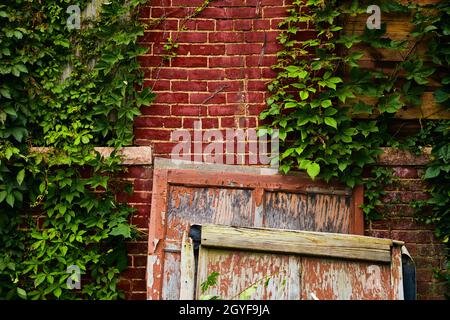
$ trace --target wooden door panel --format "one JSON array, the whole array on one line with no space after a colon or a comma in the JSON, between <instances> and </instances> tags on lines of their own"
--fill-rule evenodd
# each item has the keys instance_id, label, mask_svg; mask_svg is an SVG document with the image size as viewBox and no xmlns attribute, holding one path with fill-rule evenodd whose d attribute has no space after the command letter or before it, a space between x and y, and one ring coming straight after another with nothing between
<instances>
[{"instance_id":1,"label":"wooden door panel","mask_svg":"<svg viewBox=\"0 0 450 320\"><path fill-rule=\"evenodd\" d=\"M177 299L180 286L180 266L180 259L174 257L180 254L183 234L188 232L192 224L215 224L242 227L273 227L271 228L362 234L364 230L362 212L359 208L363 195L358 189L352 190L336 183L328 184L318 180L314 181L302 175L283 175L268 173L263 170L259 173L255 168L217 165L208 165L185 169L170 166L170 160L155 159L152 202L149 230L149 252L147 272L147 291L149 299Z\"/></svg>"},{"instance_id":2,"label":"wooden door panel","mask_svg":"<svg viewBox=\"0 0 450 320\"><path fill-rule=\"evenodd\" d=\"M222 299L232 300L233 299L239 299L240 294L254 285L255 290L249 298L257 300L297 300L301 299L300 290L300 258L295 256L241 251L231 251L205 248L201 248L198 271L197 294L197 300L202 295L207 295L218 296ZM205 282L208 277L213 271L218 271L219 275L217 279L217 284L209 288L206 292L202 293L200 289L201 283Z\"/></svg>"},{"instance_id":3,"label":"wooden door panel","mask_svg":"<svg viewBox=\"0 0 450 320\"><path fill-rule=\"evenodd\" d=\"M217 284L204 293L216 295L223 299L238 299L240 293L250 287L255 287L256 291L248 298L262 300L276 299L333 300L376 300L403 299L401 256L402 243L391 240L357 236L275 229L235 228L207 225L202 227L201 246L199 256L197 288L203 283L213 271L219 274ZM264 283L270 278L267 287ZM197 298L201 295L197 289Z\"/></svg>"}]
</instances>

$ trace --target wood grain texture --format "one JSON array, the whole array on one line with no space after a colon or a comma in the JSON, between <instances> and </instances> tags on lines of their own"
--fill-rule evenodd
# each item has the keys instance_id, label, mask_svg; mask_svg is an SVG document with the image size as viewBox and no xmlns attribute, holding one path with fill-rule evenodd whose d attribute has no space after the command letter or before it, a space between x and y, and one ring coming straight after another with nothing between
<instances>
[{"instance_id":1,"label":"wood grain texture","mask_svg":"<svg viewBox=\"0 0 450 320\"><path fill-rule=\"evenodd\" d=\"M181 252L180 283L180 300L193 300L195 292L195 265L194 250L192 240L184 233L183 235ZM177 286L170 286L170 288Z\"/></svg>"},{"instance_id":2,"label":"wood grain texture","mask_svg":"<svg viewBox=\"0 0 450 320\"><path fill-rule=\"evenodd\" d=\"M393 244L392 240L350 235L300 231L292 231L273 229L240 228L214 225L206 225L202 227L202 245L208 247L258 251L296 254L359 260L383 262L391 262L391 248Z\"/></svg>"},{"instance_id":3,"label":"wood grain texture","mask_svg":"<svg viewBox=\"0 0 450 320\"><path fill-rule=\"evenodd\" d=\"M243 227L276 227L282 229L303 229L313 231L328 231L348 233L353 232L353 191L339 184L328 184L322 181L313 181L303 175L273 175L248 173L246 168L242 173L236 172L237 168L229 169L222 165L218 167L218 173L211 170L185 170L178 168L172 168L164 161L162 169L155 166L154 173L152 203L149 231L149 251L147 273L148 299L178 299L181 291L181 253L183 249L182 241L183 235L194 224L213 224Z\"/></svg>"},{"instance_id":4,"label":"wood grain texture","mask_svg":"<svg viewBox=\"0 0 450 320\"><path fill-rule=\"evenodd\" d=\"M269 228L300 230L311 230L325 232L350 233L350 197L334 195L316 194L312 193L304 194L277 192L267 192L265 198L264 223L264 227Z\"/></svg>"},{"instance_id":5,"label":"wood grain texture","mask_svg":"<svg viewBox=\"0 0 450 320\"><path fill-rule=\"evenodd\" d=\"M302 299L307 300L312 300L314 296L321 300L387 300L391 298L391 292L397 288L391 287L390 276L390 264L379 264L371 262L358 262L347 260L328 259L307 257L302 259Z\"/></svg>"},{"instance_id":6,"label":"wood grain texture","mask_svg":"<svg viewBox=\"0 0 450 320\"><path fill-rule=\"evenodd\" d=\"M298 300L301 298L300 287L300 277L301 261L300 257L284 255L251 252L219 250L212 248L202 247L200 252L197 289L197 300L201 294L200 286L214 270L219 273L217 285L211 287L202 294L219 296L223 299L239 299L239 294L246 289L254 285L256 290L249 298L253 300Z\"/></svg>"}]
</instances>

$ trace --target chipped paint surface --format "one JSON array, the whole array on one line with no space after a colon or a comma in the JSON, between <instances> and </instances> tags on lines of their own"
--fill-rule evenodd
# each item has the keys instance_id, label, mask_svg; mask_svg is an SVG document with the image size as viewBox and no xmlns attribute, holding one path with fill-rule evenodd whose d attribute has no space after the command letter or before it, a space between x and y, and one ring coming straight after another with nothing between
<instances>
[{"instance_id":1,"label":"chipped paint surface","mask_svg":"<svg viewBox=\"0 0 450 320\"><path fill-rule=\"evenodd\" d=\"M365 262L343 260L314 258L303 258L302 263L302 281L303 285L302 292L302 299L311 299L311 292L320 300L352 300L371 299L369 300L389 299L391 295L390 274L391 270L389 264L373 264Z\"/></svg>"},{"instance_id":2,"label":"chipped paint surface","mask_svg":"<svg viewBox=\"0 0 450 320\"><path fill-rule=\"evenodd\" d=\"M319 181L313 181L300 176L291 176L247 174L224 172L197 171L166 168L162 169L154 168L152 204L149 231L149 253L147 273L149 299L178 299L180 290L180 264L182 235L194 224L215 224L240 227L263 227L298 230L352 233L355 225L354 202L351 191L342 186L325 184ZM294 299L299 293L293 290L287 297ZM300 280L291 275L289 284Z\"/></svg>"},{"instance_id":3,"label":"chipped paint surface","mask_svg":"<svg viewBox=\"0 0 450 320\"><path fill-rule=\"evenodd\" d=\"M180 265L181 257L179 253L166 252L165 257L165 265L163 279L163 285L162 300L179 300L179 290L172 290L172 288L176 288L180 286Z\"/></svg>"},{"instance_id":4,"label":"chipped paint surface","mask_svg":"<svg viewBox=\"0 0 450 320\"><path fill-rule=\"evenodd\" d=\"M207 223L229 225L246 226L252 226L252 218L251 191L243 189L213 188L191 188L180 186L172 186L170 189L170 195L168 205L168 223L167 238L181 240L183 232L187 230L190 224L205 224Z\"/></svg>"},{"instance_id":5,"label":"chipped paint surface","mask_svg":"<svg viewBox=\"0 0 450 320\"><path fill-rule=\"evenodd\" d=\"M315 194L302 194L278 192L267 192L265 199L265 227L274 228L298 230L304 230L324 232L350 233L350 196Z\"/></svg>"},{"instance_id":6,"label":"chipped paint surface","mask_svg":"<svg viewBox=\"0 0 450 320\"><path fill-rule=\"evenodd\" d=\"M219 273L217 285L209 288L204 294L219 295L222 299L238 299L241 292L255 284L257 288L250 298L260 300L290 300L300 299L299 282L300 284L300 258L293 256L260 253L206 249L202 248L201 257L199 262L198 285L205 281L209 274L215 271Z\"/></svg>"}]
</instances>

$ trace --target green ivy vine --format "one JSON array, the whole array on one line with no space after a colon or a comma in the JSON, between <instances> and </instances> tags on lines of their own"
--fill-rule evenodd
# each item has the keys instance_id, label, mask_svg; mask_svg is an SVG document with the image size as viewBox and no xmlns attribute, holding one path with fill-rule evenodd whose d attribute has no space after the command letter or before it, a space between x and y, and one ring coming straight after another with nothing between
<instances>
[{"instance_id":1,"label":"green ivy vine","mask_svg":"<svg viewBox=\"0 0 450 320\"><path fill-rule=\"evenodd\" d=\"M150 103L154 96L149 89L142 89L142 75L136 58L147 50L136 45L138 37L143 35L143 27L137 20L139 7L145 0L110 0L102 5L95 19L81 18L81 29L69 29L67 21L70 15L66 9L71 5L78 5L82 13L90 1L48 0L44 1L16 0L0 5L0 254L0 299L116 299L122 295L117 288L120 273L127 265L125 241L136 235L136 230L127 220L133 209L116 201L115 194L130 188L117 181L116 174L122 170L117 152L120 147L131 144L133 139L133 120L141 105ZM82 284L80 290L71 290L66 283L71 274L66 271L71 265L81 268ZM93 148L98 146L111 146L114 150L110 158L102 158ZM34 147L47 147L46 152L37 152Z\"/></svg>"},{"instance_id":2,"label":"green ivy vine","mask_svg":"<svg viewBox=\"0 0 450 320\"><path fill-rule=\"evenodd\" d=\"M364 0L294 0L288 16L280 25L281 33L278 39L283 48L278 54L278 62L274 67L278 76L269 84L270 96L267 101L268 108L259 117L268 123L260 128L265 133L278 129L282 151L279 158L281 171L286 173L292 170L304 170L313 179L317 177L327 181L338 180L350 187L363 184L366 188L365 203L362 207L368 219L380 218L375 209L383 194L384 185L392 182L392 173L375 165L383 147L408 145L406 141L400 141L389 129L396 113L406 107L412 108L420 106L424 92L433 91L435 102L450 110L450 15L450 6L447 0L427 5L420 5L403 1ZM448 121L433 131L433 139L426 138L422 143L432 148L433 161L428 165L424 179L431 183L430 199L422 204L432 206L432 216L426 220L435 225L437 238L448 244L449 234L449 156ZM379 5L383 16L388 15L409 18L414 28L409 39L391 39L386 32L387 26L383 21L379 29L364 28L358 32L354 30L356 18L369 17L366 11L370 5ZM360 60L367 54L360 47L401 53L404 58L387 71L377 67L368 67ZM316 37L304 36L305 30L316 33ZM423 131L431 121L423 119ZM424 53L420 49L424 43L428 46ZM367 171L371 172L367 179Z\"/></svg>"}]
</instances>

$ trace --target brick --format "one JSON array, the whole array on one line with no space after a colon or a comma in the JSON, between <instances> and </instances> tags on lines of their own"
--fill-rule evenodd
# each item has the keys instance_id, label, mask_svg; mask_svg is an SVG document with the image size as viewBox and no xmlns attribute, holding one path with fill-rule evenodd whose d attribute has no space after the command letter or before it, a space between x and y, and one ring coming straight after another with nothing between
<instances>
[{"instance_id":1,"label":"brick","mask_svg":"<svg viewBox=\"0 0 450 320\"><path fill-rule=\"evenodd\" d=\"M151 192L146 192L141 191L137 192L134 192L130 195L124 192L120 193L116 195L117 201L123 203L150 203L151 201Z\"/></svg>"},{"instance_id":2,"label":"brick","mask_svg":"<svg viewBox=\"0 0 450 320\"><path fill-rule=\"evenodd\" d=\"M414 201L420 200L424 200L428 198L427 194L423 192L417 192L397 191L399 192L394 191L390 191L385 195L381 197L382 202L387 203L402 203L409 204Z\"/></svg>"},{"instance_id":3,"label":"brick","mask_svg":"<svg viewBox=\"0 0 450 320\"><path fill-rule=\"evenodd\" d=\"M149 216L151 208L149 204L137 204L133 205L133 207L136 211L135 212L136 215L145 216ZM148 180L150 180L149 178Z\"/></svg>"},{"instance_id":4,"label":"brick","mask_svg":"<svg viewBox=\"0 0 450 320\"><path fill-rule=\"evenodd\" d=\"M134 131L137 139L159 140L169 140L170 138L170 131L168 130L148 129L142 129L138 128Z\"/></svg>"},{"instance_id":5,"label":"brick","mask_svg":"<svg viewBox=\"0 0 450 320\"><path fill-rule=\"evenodd\" d=\"M173 18L183 18L189 15L189 11L188 8L184 7L177 7L179 8L172 7L168 7L164 8L160 7L153 7L151 11L151 17L154 18L166 17Z\"/></svg>"},{"instance_id":6,"label":"brick","mask_svg":"<svg viewBox=\"0 0 450 320\"><path fill-rule=\"evenodd\" d=\"M256 8L252 7L241 7L239 8L226 8L226 14L228 17L232 17L234 19L250 19L255 18L257 17Z\"/></svg>"},{"instance_id":7,"label":"brick","mask_svg":"<svg viewBox=\"0 0 450 320\"><path fill-rule=\"evenodd\" d=\"M210 92L214 92L218 91L223 92L232 92L239 91L243 90L244 84L242 81L220 81L214 82L210 81L209 83L208 81L208 91Z\"/></svg>"},{"instance_id":8,"label":"brick","mask_svg":"<svg viewBox=\"0 0 450 320\"><path fill-rule=\"evenodd\" d=\"M150 179L137 179L135 180L134 181L134 190L137 191L151 191L153 181Z\"/></svg>"},{"instance_id":9,"label":"brick","mask_svg":"<svg viewBox=\"0 0 450 320\"><path fill-rule=\"evenodd\" d=\"M184 105L178 105L180 106L176 106L172 107L172 112L171 110L172 115L177 116L195 116L206 115L206 109L204 106Z\"/></svg>"},{"instance_id":10,"label":"brick","mask_svg":"<svg viewBox=\"0 0 450 320\"><path fill-rule=\"evenodd\" d=\"M162 59L162 57L156 56L139 56L138 59L139 62L142 67L155 67L161 65Z\"/></svg>"},{"instance_id":11,"label":"brick","mask_svg":"<svg viewBox=\"0 0 450 320\"><path fill-rule=\"evenodd\" d=\"M226 54L229 55L242 55L259 54L261 53L263 49L263 45L261 44L241 44L235 43L237 44L227 44L226 47Z\"/></svg>"},{"instance_id":12,"label":"brick","mask_svg":"<svg viewBox=\"0 0 450 320\"><path fill-rule=\"evenodd\" d=\"M264 80L253 80L248 82L248 87L247 87L249 91L265 91L267 90L268 82Z\"/></svg>"},{"instance_id":13,"label":"brick","mask_svg":"<svg viewBox=\"0 0 450 320\"><path fill-rule=\"evenodd\" d=\"M261 58L258 56L247 56L246 59L246 64L248 67L257 66L272 66L276 64L277 62L277 57L274 55L265 55Z\"/></svg>"},{"instance_id":14,"label":"brick","mask_svg":"<svg viewBox=\"0 0 450 320\"><path fill-rule=\"evenodd\" d=\"M166 105L161 105L151 104L150 106L146 106L141 108L141 113L144 115L158 115L162 116L166 115L170 115L170 106Z\"/></svg>"},{"instance_id":15,"label":"brick","mask_svg":"<svg viewBox=\"0 0 450 320\"><path fill-rule=\"evenodd\" d=\"M261 69L259 68L228 68L226 69L225 70L225 76L229 79L246 79L244 78L251 79L260 79L261 77Z\"/></svg>"},{"instance_id":16,"label":"brick","mask_svg":"<svg viewBox=\"0 0 450 320\"><path fill-rule=\"evenodd\" d=\"M132 290L134 291L141 292L145 292L146 290L146 283L145 279L140 279L138 280L132 280Z\"/></svg>"},{"instance_id":17,"label":"brick","mask_svg":"<svg viewBox=\"0 0 450 320\"><path fill-rule=\"evenodd\" d=\"M396 176L400 178L410 178L408 179L415 178L419 178L418 172L416 168L412 167L396 167L392 170L394 171L394 176Z\"/></svg>"},{"instance_id":18,"label":"brick","mask_svg":"<svg viewBox=\"0 0 450 320\"><path fill-rule=\"evenodd\" d=\"M233 21L231 20L217 20L216 23L216 31L229 31L233 30Z\"/></svg>"},{"instance_id":19,"label":"brick","mask_svg":"<svg viewBox=\"0 0 450 320\"><path fill-rule=\"evenodd\" d=\"M243 33L235 32L217 32L215 33L210 33L209 36L209 42L215 43L216 42L226 43L239 42L243 42L244 40L244 35Z\"/></svg>"},{"instance_id":20,"label":"brick","mask_svg":"<svg viewBox=\"0 0 450 320\"><path fill-rule=\"evenodd\" d=\"M126 279L122 279L118 282L117 286L118 290L125 291L131 291L131 281L130 281Z\"/></svg>"},{"instance_id":21,"label":"brick","mask_svg":"<svg viewBox=\"0 0 450 320\"><path fill-rule=\"evenodd\" d=\"M191 104L222 104L226 103L226 95L223 93L216 93L218 94L210 93L191 93L190 96L189 100Z\"/></svg>"},{"instance_id":22,"label":"brick","mask_svg":"<svg viewBox=\"0 0 450 320\"><path fill-rule=\"evenodd\" d=\"M172 81L171 86L172 90L175 91L206 91L208 86L207 82L195 81Z\"/></svg>"},{"instance_id":23,"label":"brick","mask_svg":"<svg viewBox=\"0 0 450 320\"><path fill-rule=\"evenodd\" d=\"M243 66L245 60L241 57L210 57L209 60L209 66L212 67L238 67Z\"/></svg>"},{"instance_id":24,"label":"brick","mask_svg":"<svg viewBox=\"0 0 450 320\"><path fill-rule=\"evenodd\" d=\"M227 13L225 9L226 8L217 8L210 7L206 8L196 17L201 18L218 19L227 18Z\"/></svg>"},{"instance_id":25,"label":"brick","mask_svg":"<svg viewBox=\"0 0 450 320\"><path fill-rule=\"evenodd\" d=\"M124 169L127 170L121 174L121 177L133 178L142 179L151 179L153 175L153 172L151 168L147 168L142 166L128 166Z\"/></svg>"},{"instance_id":26,"label":"brick","mask_svg":"<svg viewBox=\"0 0 450 320\"><path fill-rule=\"evenodd\" d=\"M220 123L221 127L226 128L232 128L237 127L237 119L234 117L223 117L221 118L220 119Z\"/></svg>"},{"instance_id":27,"label":"brick","mask_svg":"<svg viewBox=\"0 0 450 320\"><path fill-rule=\"evenodd\" d=\"M276 38L278 37L279 33L280 32L272 31L266 31L264 32L249 32L245 33L245 41L250 43L255 42L262 43L266 42L267 43L276 42Z\"/></svg>"},{"instance_id":28,"label":"brick","mask_svg":"<svg viewBox=\"0 0 450 320\"><path fill-rule=\"evenodd\" d=\"M147 81L144 83L144 87L149 87L153 89L153 91L165 91L170 90L170 81L166 80L160 80L161 79L157 80Z\"/></svg>"},{"instance_id":29,"label":"brick","mask_svg":"<svg viewBox=\"0 0 450 320\"><path fill-rule=\"evenodd\" d=\"M147 255L135 255L132 257L133 261L133 266L136 267L146 266L147 264Z\"/></svg>"},{"instance_id":30,"label":"brick","mask_svg":"<svg viewBox=\"0 0 450 320\"><path fill-rule=\"evenodd\" d=\"M149 221L148 217L138 216L133 216L131 220L131 224L135 225L137 228L142 229L147 229L149 226Z\"/></svg>"},{"instance_id":31,"label":"brick","mask_svg":"<svg viewBox=\"0 0 450 320\"><path fill-rule=\"evenodd\" d=\"M232 115L243 114L245 110L241 110L240 106L238 105L219 105L221 106L214 105L210 105L212 106L208 106L208 112L210 116L223 116Z\"/></svg>"},{"instance_id":32,"label":"brick","mask_svg":"<svg viewBox=\"0 0 450 320\"><path fill-rule=\"evenodd\" d=\"M187 77L188 73L186 69L180 68L162 68L155 74L155 78L157 75L159 79L187 79Z\"/></svg>"},{"instance_id":33,"label":"brick","mask_svg":"<svg viewBox=\"0 0 450 320\"><path fill-rule=\"evenodd\" d=\"M131 300L147 300L147 296L146 292L131 292L127 298Z\"/></svg>"},{"instance_id":34,"label":"brick","mask_svg":"<svg viewBox=\"0 0 450 320\"><path fill-rule=\"evenodd\" d=\"M148 127L155 128L159 127L170 128L177 128L181 127L181 124L182 120L178 118L174 118L154 117L137 117L139 118L135 118L134 123L136 127Z\"/></svg>"},{"instance_id":35,"label":"brick","mask_svg":"<svg viewBox=\"0 0 450 320\"><path fill-rule=\"evenodd\" d=\"M183 128L191 129L195 128L194 127L195 122L197 122L201 120L202 124L202 128L205 129L218 128L219 126L219 122L218 118L184 118L183 121Z\"/></svg>"},{"instance_id":36,"label":"brick","mask_svg":"<svg viewBox=\"0 0 450 320\"><path fill-rule=\"evenodd\" d=\"M275 18L287 16L287 7L283 6L279 6L281 7L267 7L263 8L263 18Z\"/></svg>"},{"instance_id":37,"label":"brick","mask_svg":"<svg viewBox=\"0 0 450 320\"><path fill-rule=\"evenodd\" d=\"M179 32L176 38L179 43L187 42L188 43L202 43L207 42L208 33L204 32Z\"/></svg>"},{"instance_id":38,"label":"brick","mask_svg":"<svg viewBox=\"0 0 450 320\"><path fill-rule=\"evenodd\" d=\"M223 44L208 45L204 44L194 44L192 45L181 45L178 51L179 56L180 55L209 55L207 56L214 55L224 55L225 53L225 45Z\"/></svg>"},{"instance_id":39,"label":"brick","mask_svg":"<svg viewBox=\"0 0 450 320\"><path fill-rule=\"evenodd\" d=\"M134 241L132 242L128 242L127 244L127 248L128 254L145 254L147 253L148 245L146 241Z\"/></svg>"},{"instance_id":40,"label":"brick","mask_svg":"<svg viewBox=\"0 0 450 320\"><path fill-rule=\"evenodd\" d=\"M247 31L252 30L253 22L252 20L238 20L234 21L234 29L237 31Z\"/></svg>"},{"instance_id":41,"label":"brick","mask_svg":"<svg viewBox=\"0 0 450 320\"><path fill-rule=\"evenodd\" d=\"M189 79L194 80L220 80L224 79L224 71L219 69L212 70L210 69L197 69L195 70L189 70L188 77Z\"/></svg>"},{"instance_id":42,"label":"brick","mask_svg":"<svg viewBox=\"0 0 450 320\"><path fill-rule=\"evenodd\" d=\"M174 59L172 59L171 64L172 67L207 67L208 63L208 58L204 57L178 57Z\"/></svg>"},{"instance_id":43,"label":"brick","mask_svg":"<svg viewBox=\"0 0 450 320\"><path fill-rule=\"evenodd\" d=\"M394 230L391 235L393 239L412 243L430 243L434 240L433 232L429 231L419 231L403 230L405 231Z\"/></svg>"},{"instance_id":44,"label":"brick","mask_svg":"<svg viewBox=\"0 0 450 320\"><path fill-rule=\"evenodd\" d=\"M177 143L173 142L156 142L152 144L154 149L153 149L155 154L170 154Z\"/></svg>"},{"instance_id":45,"label":"brick","mask_svg":"<svg viewBox=\"0 0 450 320\"><path fill-rule=\"evenodd\" d=\"M155 103L187 103L189 99L188 93L184 93L162 92L156 95Z\"/></svg>"}]
</instances>

